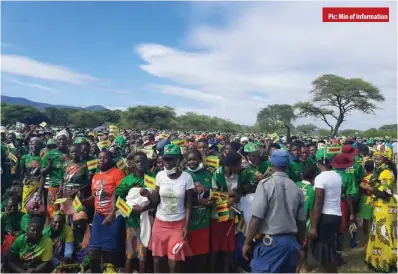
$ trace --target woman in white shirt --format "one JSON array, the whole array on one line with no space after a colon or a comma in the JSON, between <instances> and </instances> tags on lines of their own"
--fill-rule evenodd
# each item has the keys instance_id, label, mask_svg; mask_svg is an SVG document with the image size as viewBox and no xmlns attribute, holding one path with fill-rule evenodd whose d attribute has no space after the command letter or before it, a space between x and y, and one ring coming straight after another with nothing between
<instances>
[{"instance_id":1,"label":"woman in white shirt","mask_svg":"<svg viewBox=\"0 0 398 274\"><path fill-rule=\"evenodd\" d=\"M326 153L325 148L318 150L316 154L317 164L321 172L315 179L314 185L315 191L315 205L311 219L312 225L310 233L311 239L311 247L312 253L315 259L320 262L323 272L328 273L337 273L337 257L336 244L337 234L339 231L342 215L340 203L341 203L341 198L342 180L340 175L336 172L332 170L330 165L331 161L331 156Z\"/></svg>"},{"instance_id":2,"label":"woman in white shirt","mask_svg":"<svg viewBox=\"0 0 398 274\"><path fill-rule=\"evenodd\" d=\"M188 230L191 212L192 194L194 183L192 177L189 173L182 171L178 168L181 157L180 148L174 144L165 145L163 156L164 162L164 170L159 172L156 177L156 189L151 200L158 205L155 219L152 230L152 236L150 246L154 260L154 273L168 272L160 266L165 265L165 260L168 259L169 270L171 273L176 272L180 272L181 261L185 261L185 256L191 256L191 251L187 242L188 234ZM178 243L183 243L182 248L178 250Z\"/></svg>"}]
</instances>

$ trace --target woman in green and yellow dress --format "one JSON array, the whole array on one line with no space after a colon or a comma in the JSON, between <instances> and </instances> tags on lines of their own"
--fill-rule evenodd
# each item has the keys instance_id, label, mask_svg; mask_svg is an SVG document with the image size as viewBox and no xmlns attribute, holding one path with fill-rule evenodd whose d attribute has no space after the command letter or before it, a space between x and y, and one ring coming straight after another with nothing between
<instances>
[{"instance_id":1,"label":"woman in green and yellow dress","mask_svg":"<svg viewBox=\"0 0 398 274\"><path fill-rule=\"evenodd\" d=\"M30 153L22 156L18 161L17 166L21 173L21 177L23 178L23 183L22 206L21 211L26 213L26 205L31 198L33 194L39 190L40 184L40 164L41 160L40 156L40 152L43 146L42 141L38 138L32 138L30 145Z\"/></svg>"},{"instance_id":2,"label":"woman in green and yellow dress","mask_svg":"<svg viewBox=\"0 0 398 274\"><path fill-rule=\"evenodd\" d=\"M372 194L374 209L372 226L367 247L365 260L367 264L378 272L397 272L397 203L396 199L393 195L395 182L395 178L393 172L386 166L387 158L384 152L376 152L374 156L375 168L372 176L370 179L370 186L364 189Z\"/></svg>"}]
</instances>

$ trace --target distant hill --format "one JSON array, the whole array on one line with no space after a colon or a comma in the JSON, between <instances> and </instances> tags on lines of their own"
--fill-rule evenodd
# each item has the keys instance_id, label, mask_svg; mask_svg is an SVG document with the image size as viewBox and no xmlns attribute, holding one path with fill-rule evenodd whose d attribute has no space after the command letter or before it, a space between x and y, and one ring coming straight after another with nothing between
<instances>
[{"instance_id":1,"label":"distant hill","mask_svg":"<svg viewBox=\"0 0 398 274\"><path fill-rule=\"evenodd\" d=\"M31 101L27 99L18 97L13 97L1 95L1 102L12 104L26 105L34 107L42 111L49 107L62 108L68 108L85 110L92 111L97 111L106 110L106 108L102 106L98 105L95 105L83 108L79 107L62 105L54 105L50 104Z\"/></svg>"}]
</instances>

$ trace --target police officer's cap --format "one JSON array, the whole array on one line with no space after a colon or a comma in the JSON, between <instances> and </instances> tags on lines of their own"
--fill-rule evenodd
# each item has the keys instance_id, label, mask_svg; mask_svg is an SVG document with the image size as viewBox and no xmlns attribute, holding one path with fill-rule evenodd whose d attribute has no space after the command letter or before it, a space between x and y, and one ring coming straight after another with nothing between
<instances>
[{"instance_id":1,"label":"police officer's cap","mask_svg":"<svg viewBox=\"0 0 398 274\"><path fill-rule=\"evenodd\" d=\"M289 155L287 151L281 149L277 149L273 151L271 157L271 162L272 166L280 167L284 167L288 166L289 162Z\"/></svg>"}]
</instances>

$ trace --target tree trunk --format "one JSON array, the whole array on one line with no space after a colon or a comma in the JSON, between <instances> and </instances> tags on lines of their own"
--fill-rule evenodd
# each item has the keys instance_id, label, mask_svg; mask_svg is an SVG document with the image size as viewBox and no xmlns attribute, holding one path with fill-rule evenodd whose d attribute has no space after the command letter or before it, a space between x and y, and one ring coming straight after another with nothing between
<instances>
[{"instance_id":1,"label":"tree trunk","mask_svg":"<svg viewBox=\"0 0 398 274\"><path fill-rule=\"evenodd\" d=\"M341 126L342 123L344 119L344 117L339 117L339 119L338 119L336 124L335 125L332 133L332 137L335 137L336 136L340 126Z\"/></svg>"},{"instance_id":2,"label":"tree trunk","mask_svg":"<svg viewBox=\"0 0 398 274\"><path fill-rule=\"evenodd\" d=\"M287 139L286 137L287 143L290 143L290 140L291 130L289 126L286 126L287 132Z\"/></svg>"}]
</instances>

